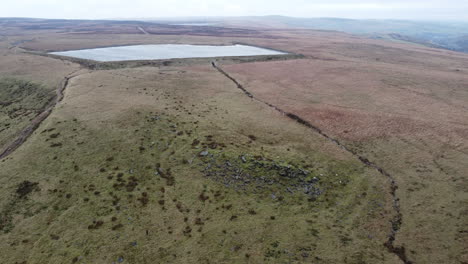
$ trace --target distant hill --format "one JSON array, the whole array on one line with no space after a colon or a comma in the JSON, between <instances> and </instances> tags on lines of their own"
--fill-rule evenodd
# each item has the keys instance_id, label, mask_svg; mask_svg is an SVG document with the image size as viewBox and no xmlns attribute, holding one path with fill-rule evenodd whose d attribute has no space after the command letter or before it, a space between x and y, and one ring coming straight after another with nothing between
<instances>
[{"instance_id":1,"label":"distant hill","mask_svg":"<svg viewBox=\"0 0 468 264\"><path fill-rule=\"evenodd\" d=\"M424 21L390 20L361 20L334 18L296 18L277 16L272 17L268 17L269 20L273 19L281 22L288 27L307 28L342 31L350 33L370 35L372 37L389 37L401 40L409 41L427 45L440 47L452 50L466 52L468 51L468 22L446 22Z\"/></svg>"},{"instance_id":2,"label":"distant hill","mask_svg":"<svg viewBox=\"0 0 468 264\"><path fill-rule=\"evenodd\" d=\"M0 18L0 25L5 26L9 24L30 24L31 29L39 27L43 29L55 28L59 22L64 27L68 27L76 25L77 23L106 25L113 24L143 24L151 26L156 24L163 27L168 25L175 26L191 26L209 27L272 28L270 29L287 28L294 28L339 31L354 34L364 35L370 38L395 40L416 43L432 47L441 48L462 52L468 52L468 21L464 22L460 21L421 21L399 20L359 19L331 18L301 18L282 16L247 16L243 17L180 17L159 19L157 18L143 18L99 20L76 20L56 19L18 18ZM194 31L193 27L189 29Z\"/></svg>"},{"instance_id":3,"label":"distant hill","mask_svg":"<svg viewBox=\"0 0 468 264\"><path fill-rule=\"evenodd\" d=\"M367 35L372 38L394 39L404 41L412 42L434 47L449 49L455 51L468 52L468 22L415 21L403 20L355 19L333 18L299 18L283 16L252 16L250 17L205 17L183 18L168 20L165 22L174 23L211 23L215 25L242 26L269 28L298 28L339 31L355 34ZM153 19L153 21L163 22L164 21Z\"/></svg>"}]
</instances>

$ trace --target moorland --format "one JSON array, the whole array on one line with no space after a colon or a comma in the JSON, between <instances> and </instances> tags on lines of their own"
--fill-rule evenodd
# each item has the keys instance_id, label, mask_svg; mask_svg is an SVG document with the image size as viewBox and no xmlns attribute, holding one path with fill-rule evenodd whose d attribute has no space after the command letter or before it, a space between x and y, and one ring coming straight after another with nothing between
<instances>
[{"instance_id":1,"label":"moorland","mask_svg":"<svg viewBox=\"0 0 468 264\"><path fill-rule=\"evenodd\" d=\"M468 54L408 42L376 39L339 32L299 28L231 26L194 26L135 21L56 20L0 18L0 152L0 244L2 263L468 263L467 242L466 177L468 170ZM127 45L160 44L188 44L227 45L238 43L284 51L287 55L103 62L50 55L49 52Z\"/></svg>"}]
</instances>

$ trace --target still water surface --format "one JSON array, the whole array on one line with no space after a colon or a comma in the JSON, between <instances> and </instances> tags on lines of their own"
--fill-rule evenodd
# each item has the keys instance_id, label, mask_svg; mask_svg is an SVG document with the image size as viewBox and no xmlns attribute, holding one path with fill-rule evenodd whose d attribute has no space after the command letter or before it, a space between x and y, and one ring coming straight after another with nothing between
<instances>
[{"instance_id":1,"label":"still water surface","mask_svg":"<svg viewBox=\"0 0 468 264\"><path fill-rule=\"evenodd\" d=\"M50 54L87 59L104 62L105 61L117 61L140 60L154 60L180 58L196 58L217 57L240 56L275 55L287 54L286 53L257 47L242 45L219 46L201 45L169 44L160 44L156 45L140 45L113 47L78 50L65 51L63 52L53 52Z\"/></svg>"}]
</instances>

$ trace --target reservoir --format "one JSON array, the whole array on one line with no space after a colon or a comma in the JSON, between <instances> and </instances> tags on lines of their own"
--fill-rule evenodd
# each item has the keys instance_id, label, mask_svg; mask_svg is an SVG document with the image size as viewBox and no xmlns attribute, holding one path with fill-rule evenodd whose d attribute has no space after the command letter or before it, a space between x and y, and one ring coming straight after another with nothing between
<instances>
[{"instance_id":1,"label":"reservoir","mask_svg":"<svg viewBox=\"0 0 468 264\"><path fill-rule=\"evenodd\" d=\"M99 48L67 51L49 53L51 54L86 59L103 62L110 61L150 60L157 60L183 58L201 58L218 57L241 56L276 55L283 55L288 53L262 48L244 45L215 46L211 45L197 45L175 44L159 44L157 45L139 45Z\"/></svg>"}]
</instances>

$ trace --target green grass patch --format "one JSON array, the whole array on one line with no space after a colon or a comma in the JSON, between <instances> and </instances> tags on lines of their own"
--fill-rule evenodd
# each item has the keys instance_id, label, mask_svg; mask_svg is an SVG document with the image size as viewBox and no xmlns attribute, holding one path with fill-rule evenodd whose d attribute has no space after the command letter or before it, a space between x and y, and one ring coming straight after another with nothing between
<instances>
[{"instance_id":1,"label":"green grass patch","mask_svg":"<svg viewBox=\"0 0 468 264\"><path fill-rule=\"evenodd\" d=\"M22 129L37 115L42 112L55 95L54 91L40 84L25 80L7 77L0 78L0 146L4 145L12 139Z\"/></svg>"}]
</instances>

